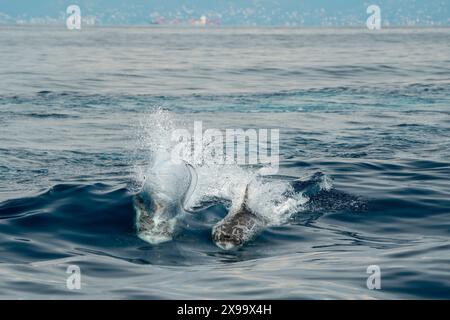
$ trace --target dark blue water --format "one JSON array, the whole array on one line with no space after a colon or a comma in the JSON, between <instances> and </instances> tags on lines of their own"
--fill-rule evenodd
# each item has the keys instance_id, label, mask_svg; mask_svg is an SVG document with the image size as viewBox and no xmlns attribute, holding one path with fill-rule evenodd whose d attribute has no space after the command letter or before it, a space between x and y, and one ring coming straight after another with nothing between
<instances>
[{"instance_id":1,"label":"dark blue water","mask_svg":"<svg viewBox=\"0 0 450 320\"><path fill-rule=\"evenodd\" d=\"M389 29L375 33L356 29L177 29L155 28L94 28L72 33L64 29L37 27L0 27L0 298L339 298L450 298L450 107L450 29ZM227 208L220 203L184 219L181 232L172 241L154 246L137 238L132 198L137 189L136 167L145 165L152 150L140 150L138 141L142 134L153 135L151 126L142 131L142 121L157 107L166 110L170 117L189 126L200 119L207 128L280 128L280 175L294 179L321 171L333 180L333 189L320 192L286 222L269 228L254 241L236 251L223 251L211 241L211 227L227 214ZM81 290L66 289L66 267L78 264L82 274ZM381 270L381 290L369 290L366 286L368 265L378 265Z\"/></svg>"}]
</instances>

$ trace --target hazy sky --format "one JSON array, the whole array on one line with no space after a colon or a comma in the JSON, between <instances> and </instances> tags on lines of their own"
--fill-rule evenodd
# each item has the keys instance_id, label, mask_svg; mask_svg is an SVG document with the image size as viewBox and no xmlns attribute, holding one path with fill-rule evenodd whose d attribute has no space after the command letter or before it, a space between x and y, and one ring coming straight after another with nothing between
<instances>
[{"instance_id":1,"label":"hazy sky","mask_svg":"<svg viewBox=\"0 0 450 320\"><path fill-rule=\"evenodd\" d=\"M188 1L172 0L26 0L0 0L0 23L59 23L65 20L65 10L69 4L78 4L81 8L83 18L88 18L98 24L148 24L153 22L172 23L183 23L201 16L205 15L209 20L219 22L223 25L264 25L353 26L364 24L367 18L366 9L370 4L376 4L381 7L383 25L450 25L450 0L379 0L375 1L355 0L217 0L194 0Z\"/></svg>"}]
</instances>

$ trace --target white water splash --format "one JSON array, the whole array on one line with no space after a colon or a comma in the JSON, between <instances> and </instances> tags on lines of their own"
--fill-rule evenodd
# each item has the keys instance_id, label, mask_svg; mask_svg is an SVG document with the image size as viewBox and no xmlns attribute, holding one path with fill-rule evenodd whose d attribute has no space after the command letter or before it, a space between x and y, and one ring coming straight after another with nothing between
<instances>
[{"instance_id":1,"label":"white water splash","mask_svg":"<svg viewBox=\"0 0 450 320\"><path fill-rule=\"evenodd\" d=\"M240 166L236 164L225 164L214 157L212 149L217 147L210 143L203 146L201 158L188 158L182 159L194 166L198 179L194 190L182 205L190 211L197 211L206 202L213 202L218 199L225 200L231 204L230 210L242 204L245 188L249 184L248 199L248 206L255 212L262 216L269 226L279 225L288 221L292 214L303 210L304 206L309 200L307 196L295 191L289 181L283 180L267 179L262 173L265 169ZM174 146L180 142L171 140L172 131L188 126L176 120L173 114L158 108L143 118L138 138L139 149L145 149L148 154L148 162L136 167L136 179L143 184L155 189L166 188L173 188L177 196L180 191L178 181L168 177L163 181L155 176L170 175L170 169L167 173L154 172L156 161L166 161L170 155ZM332 187L331 180L325 176L320 182L319 189L328 190ZM185 143L186 150L182 150L181 154L190 154L191 143ZM145 182L148 177L152 177L152 182Z\"/></svg>"}]
</instances>

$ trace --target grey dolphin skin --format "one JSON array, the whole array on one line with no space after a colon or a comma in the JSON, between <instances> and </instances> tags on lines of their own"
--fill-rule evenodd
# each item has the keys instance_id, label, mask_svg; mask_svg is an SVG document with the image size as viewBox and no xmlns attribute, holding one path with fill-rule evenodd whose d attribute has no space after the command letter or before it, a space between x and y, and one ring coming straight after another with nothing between
<instances>
[{"instance_id":1,"label":"grey dolphin skin","mask_svg":"<svg viewBox=\"0 0 450 320\"><path fill-rule=\"evenodd\" d=\"M161 205L156 202L147 203L150 202L138 194L133 198L133 203L136 213L136 221L137 233L140 238L150 243L155 244L171 240L175 230L175 221L173 217L171 218L167 217L159 218L162 213L167 210L167 206ZM173 210L172 208L168 210Z\"/></svg>"},{"instance_id":2,"label":"grey dolphin skin","mask_svg":"<svg viewBox=\"0 0 450 320\"><path fill-rule=\"evenodd\" d=\"M153 217L154 213L162 210L162 206L155 202L152 202L150 205L145 202L144 198L140 195L136 195L133 200L134 207L137 213L137 229L138 235L145 234L151 232L158 238L155 239L170 239L173 232L173 227L169 222L172 220L162 220L157 223Z\"/></svg>"},{"instance_id":3,"label":"grey dolphin skin","mask_svg":"<svg viewBox=\"0 0 450 320\"><path fill-rule=\"evenodd\" d=\"M225 250L237 248L252 240L263 230L266 223L263 218L251 210L248 205L248 186L247 184L242 204L237 208L237 210L229 212L227 216L213 227L212 234L213 240L217 246Z\"/></svg>"}]
</instances>

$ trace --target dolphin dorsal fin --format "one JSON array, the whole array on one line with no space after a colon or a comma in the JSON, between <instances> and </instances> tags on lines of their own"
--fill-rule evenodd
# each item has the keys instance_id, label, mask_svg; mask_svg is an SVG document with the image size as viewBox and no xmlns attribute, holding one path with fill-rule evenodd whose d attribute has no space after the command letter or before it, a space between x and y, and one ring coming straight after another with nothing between
<instances>
[{"instance_id":1,"label":"dolphin dorsal fin","mask_svg":"<svg viewBox=\"0 0 450 320\"><path fill-rule=\"evenodd\" d=\"M241 207L241 209L244 209L248 210L248 194L249 184L247 184L245 190L243 199Z\"/></svg>"}]
</instances>

